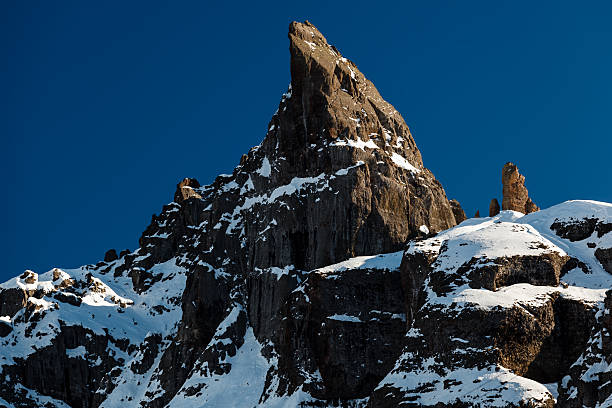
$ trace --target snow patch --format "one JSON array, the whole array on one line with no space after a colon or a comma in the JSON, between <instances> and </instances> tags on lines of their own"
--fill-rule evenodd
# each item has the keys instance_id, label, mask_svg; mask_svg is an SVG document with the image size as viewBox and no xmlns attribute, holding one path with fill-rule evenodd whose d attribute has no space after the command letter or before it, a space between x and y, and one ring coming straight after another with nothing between
<instances>
[{"instance_id":1,"label":"snow patch","mask_svg":"<svg viewBox=\"0 0 612 408\"><path fill-rule=\"evenodd\" d=\"M369 256L363 256L351 258L345 261L335 264L316 269L312 272L327 275L355 269L369 269L390 270L394 270L398 269L401 263L403 253L400 250L399 252L384 254Z\"/></svg>"},{"instance_id":2,"label":"snow patch","mask_svg":"<svg viewBox=\"0 0 612 408\"><path fill-rule=\"evenodd\" d=\"M257 173L263 177L269 177L271 173L271 166L267 156L264 156L261 167L257 170L256 169L256 173Z\"/></svg>"},{"instance_id":3,"label":"snow patch","mask_svg":"<svg viewBox=\"0 0 612 408\"><path fill-rule=\"evenodd\" d=\"M391 156L391 160L398 166L412 172L413 173L418 173L421 171L415 167L410 163L402 156L395 152L393 152Z\"/></svg>"},{"instance_id":4,"label":"snow patch","mask_svg":"<svg viewBox=\"0 0 612 408\"><path fill-rule=\"evenodd\" d=\"M84 346L83 347L82 345L72 349L66 349L66 353L67 357L72 358L78 358L85 359L86 354L86 350Z\"/></svg>"},{"instance_id":5,"label":"snow patch","mask_svg":"<svg viewBox=\"0 0 612 408\"><path fill-rule=\"evenodd\" d=\"M356 323L363 323L363 321L359 318L355 316L352 316L344 314L335 314L331 316L326 317L328 318L327 319L340 321Z\"/></svg>"},{"instance_id":6,"label":"snow patch","mask_svg":"<svg viewBox=\"0 0 612 408\"><path fill-rule=\"evenodd\" d=\"M371 139L365 142L360 138L358 136L356 141L350 139L340 140L330 143L330 146L348 146L361 149L365 151L365 148L374 149L379 149L375 142Z\"/></svg>"}]
</instances>

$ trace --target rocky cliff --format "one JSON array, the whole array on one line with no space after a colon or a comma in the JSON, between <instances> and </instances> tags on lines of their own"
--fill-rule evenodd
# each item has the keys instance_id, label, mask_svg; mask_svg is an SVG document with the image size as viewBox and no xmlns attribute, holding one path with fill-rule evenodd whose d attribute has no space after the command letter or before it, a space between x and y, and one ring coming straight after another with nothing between
<instances>
[{"instance_id":1,"label":"rocky cliff","mask_svg":"<svg viewBox=\"0 0 612 408\"><path fill-rule=\"evenodd\" d=\"M244 155L231 175L220 175L208 186L188 178L178 183L173 200L151 219L134 252L107 252L102 262L71 270L57 268L40 275L28 270L0 287L0 407L175 407L398 406L554 406L601 406L610 395L610 316L612 276L609 269L611 241L612 205L593 202L569 202L528 216L507 210L492 217L467 220L457 200L449 201L441 185L424 165L413 137L399 113L379 95L373 84L308 22L290 24L291 83L270 123L263 141Z\"/></svg>"}]
</instances>

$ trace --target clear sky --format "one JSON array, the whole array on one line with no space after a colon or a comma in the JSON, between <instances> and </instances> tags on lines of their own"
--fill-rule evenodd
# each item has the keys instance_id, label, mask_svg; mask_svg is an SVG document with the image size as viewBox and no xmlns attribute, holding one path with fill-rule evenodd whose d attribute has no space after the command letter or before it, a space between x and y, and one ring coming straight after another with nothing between
<instances>
[{"instance_id":1,"label":"clear sky","mask_svg":"<svg viewBox=\"0 0 612 408\"><path fill-rule=\"evenodd\" d=\"M107 249L136 249L139 235L163 204L171 201L177 181L188 175L208 184L219 173L230 173L242 154L262 140L268 122L289 82L288 24L293 20L309 20L347 57L351 59L405 118L424 157L424 162L442 183L449 197L459 199L470 217L478 209L486 215L491 197L501 198L501 166L513 160L526 176L531 197L543 208L570 199L591 199L612 202L612 74L612 2L441 2L277 2L158 2L6 1L0 3L2 181L1 282L29 268L41 273L55 266L72 267L99 261Z\"/></svg>"}]
</instances>

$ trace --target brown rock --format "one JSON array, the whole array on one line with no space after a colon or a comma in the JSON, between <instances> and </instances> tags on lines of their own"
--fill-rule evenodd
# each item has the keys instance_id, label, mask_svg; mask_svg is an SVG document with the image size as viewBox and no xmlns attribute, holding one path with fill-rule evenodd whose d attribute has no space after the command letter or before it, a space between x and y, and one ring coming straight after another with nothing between
<instances>
[{"instance_id":1,"label":"brown rock","mask_svg":"<svg viewBox=\"0 0 612 408\"><path fill-rule=\"evenodd\" d=\"M106 262L111 262L117 259L118 259L118 257L115 249L110 249L105 253L104 260Z\"/></svg>"},{"instance_id":2,"label":"brown rock","mask_svg":"<svg viewBox=\"0 0 612 408\"><path fill-rule=\"evenodd\" d=\"M449 201L449 203L452 211L455 218L456 223L458 224L467 219L466 215L460 204L456 199L453 199Z\"/></svg>"},{"instance_id":3,"label":"brown rock","mask_svg":"<svg viewBox=\"0 0 612 408\"><path fill-rule=\"evenodd\" d=\"M12 327L9 323L2 320L0 320L0 338L5 337L12 331Z\"/></svg>"},{"instance_id":4,"label":"brown rock","mask_svg":"<svg viewBox=\"0 0 612 408\"><path fill-rule=\"evenodd\" d=\"M480 218L480 215L479 210L477 210L474 216L474 218Z\"/></svg>"},{"instance_id":5,"label":"brown rock","mask_svg":"<svg viewBox=\"0 0 612 408\"><path fill-rule=\"evenodd\" d=\"M24 280L26 284L31 284L36 283L38 279L38 275L32 271L31 270L27 270L21 275L21 279L23 279Z\"/></svg>"},{"instance_id":6,"label":"brown rock","mask_svg":"<svg viewBox=\"0 0 612 408\"><path fill-rule=\"evenodd\" d=\"M0 316L7 316L11 317L13 316L26 305L29 296L27 292L20 288L11 288L7 289L0 290Z\"/></svg>"},{"instance_id":7,"label":"brown rock","mask_svg":"<svg viewBox=\"0 0 612 408\"><path fill-rule=\"evenodd\" d=\"M290 24L291 83L268 127L268 133L257 150L251 150L238 169L230 178L218 179L219 188L233 181L241 188L234 189L236 196L251 180L255 196L288 185L294 177L330 179L329 188L318 191L308 188L298 194L282 196L284 203L274 202L252 214L244 214L249 266L262 268L295 264L296 269L307 270L340 261L353 256L400 250L407 240L418 235L420 227L426 225L433 234L456 224L451 206L441 185L423 164L420 153L407 125L395 108L384 100L373 85L350 60L343 57L312 24L295 22ZM234 207L223 208L221 203L236 204L248 193L238 197L225 194L212 204L209 225L214 226L223 213L234 214ZM270 225L263 240L259 234L275 218L279 225ZM371 147L355 148L354 143L366 143ZM226 239L225 226L221 221L222 238ZM330 178L338 171L339 177Z\"/></svg>"},{"instance_id":8,"label":"brown rock","mask_svg":"<svg viewBox=\"0 0 612 408\"><path fill-rule=\"evenodd\" d=\"M83 327L77 326L65 326L62 331L50 344L38 350L36 354L29 355L20 362L20 368L24 375L22 382L26 387L34 389L38 387L42 378L47 389L48 395L66 402L65 406L84 408L90 408L99 406L91 400L96 396L89 390L97 389L100 383L109 372L121 363L108 355L107 351L111 344L109 336L98 335ZM67 350L76 348L82 345L88 354L94 356L100 361L99 365L89 365L86 359L67 356ZM15 406L51 406L56 404L42 405L24 403ZM0 393L5 398L3 389Z\"/></svg>"},{"instance_id":9,"label":"brown rock","mask_svg":"<svg viewBox=\"0 0 612 408\"><path fill-rule=\"evenodd\" d=\"M174 201L180 204L184 201L192 197L201 198L201 196L195 189L199 188L200 186L199 182L195 179L189 178L185 178L177 185L177 189L174 196Z\"/></svg>"},{"instance_id":10,"label":"brown rock","mask_svg":"<svg viewBox=\"0 0 612 408\"><path fill-rule=\"evenodd\" d=\"M609 356L609 359L612 360L612 289L606 292L606 298L604 304L605 308L608 312L603 314L602 321L603 319L603 326L605 327L608 334L604 340L603 346L605 355Z\"/></svg>"},{"instance_id":11,"label":"brown rock","mask_svg":"<svg viewBox=\"0 0 612 408\"><path fill-rule=\"evenodd\" d=\"M502 209L517 211L526 214L533 212L538 211L539 207L534 203L528 195L528 191L524 184L525 182L525 177L519 173L517 166L509 162L504 165L502 172L503 197L502 204Z\"/></svg>"},{"instance_id":12,"label":"brown rock","mask_svg":"<svg viewBox=\"0 0 612 408\"><path fill-rule=\"evenodd\" d=\"M597 237L599 238L612 231L612 224L595 218L585 218L581 219L561 220L555 220L550 227L559 237L570 240L572 242L584 240L592 236L594 232L597 232ZM594 247L589 245L589 247Z\"/></svg>"},{"instance_id":13,"label":"brown rock","mask_svg":"<svg viewBox=\"0 0 612 408\"><path fill-rule=\"evenodd\" d=\"M150 271L152 264L166 261L178 253L191 271L182 297L183 315L176 342L163 353L160 362L160 384L164 392L148 405L155 408L165 406L187 378L195 362L194 350L208 345L231 302L230 293L250 293L247 310L254 333L262 343L275 343L282 350L292 350L291 342L309 341L311 346L300 346L299 365L327 359L330 345L323 339L311 339L318 331L313 329L328 321L322 315L300 320L290 313L284 321L276 312L288 306L282 300L292 292L300 272L335 263L354 256L397 251L425 225L433 233L455 226L456 220L443 187L423 164L420 153L407 125L397 110L382 98L372 83L308 22L290 24L291 83L268 127L268 132L261 144L246 155L232 174L219 176L210 186L199 188L188 179L178 185L174 203L165 207L161 215L155 216L140 240L140 251L126 256L123 269L132 276L135 288L140 291L159 278ZM388 324L381 324L381 336L372 336L372 345L351 342L335 345L337 356L320 366L324 387L315 393L323 399L345 397L356 390L363 396L391 365L392 358L377 357L369 369L369 359L387 349L384 339L403 339L404 321L395 318ZM347 291L354 288L367 305L363 310L395 310L388 317L402 313L403 299L368 299L379 292L365 290L374 283L362 284L369 274L354 275L356 280L343 286ZM286 391L301 385L300 372L283 365L279 383ZM365 333L347 323L332 323L324 330L335 330L348 340L362 338ZM315 313L327 312L323 307L340 306L334 297L328 297L321 283L308 296L322 300ZM291 266L288 277L251 277L251 271ZM202 264L223 270L231 277L250 276L244 284L218 277ZM401 292L398 273L395 280L384 280L395 293ZM279 359L293 365L293 354L283 352ZM331 280L325 288L336 288L335 281ZM287 189L298 181L300 189ZM344 375L347 385L343 389L340 382ZM295 307L312 307L298 302ZM382 301L376 308L369 303ZM295 321L295 327L285 327ZM368 322L376 316L367 316Z\"/></svg>"},{"instance_id":14,"label":"brown rock","mask_svg":"<svg viewBox=\"0 0 612 408\"><path fill-rule=\"evenodd\" d=\"M526 256L514 256L495 259L488 262L483 266L478 266L480 259L475 259L471 262L459 268L459 272L467 275L470 280L470 287L475 288L485 288L495 292L501 287L508 286L519 283L528 283L533 285L558 286L560 277L566 263L570 262L571 258L565 255L561 255L555 252L551 252L536 256L524 255Z\"/></svg>"},{"instance_id":15,"label":"brown rock","mask_svg":"<svg viewBox=\"0 0 612 408\"><path fill-rule=\"evenodd\" d=\"M439 408L446 407L461 408L490 406L462 398L466 386L484 401L498 401L502 388L478 378L444 379L442 374L436 379L436 373L449 373L456 369L481 369L487 365L508 368L518 375L543 383L558 383L572 371L575 363L590 342L589 337L595 322L598 306L563 296L555 289L565 264L571 261L568 256L555 253L547 253L537 256L520 255L498 259L474 258L456 270L455 276L449 275L449 270L436 268L436 257L453 256L446 243L438 242L441 246L439 253L432 248L437 242L433 239L421 246L414 242L404 254L401 269L405 295L408 299L407 310L411 331L405 336L404 349L393 370L395 380L379 383L368 401L368 407L413 406ZM454 303L445 308L436 302L427 303L427 292L442 296L463 283L496 291L502 287L522 283L547 286L551 290L536 303L525 306L518 304L488 308L467 303L463 305ZM458 400L447 402L419 398L424 393L431 397L435 383L443 381L445 392L455 392ZM523 401L517 405L507 403L507 407L532 407L551 408L555 406L551 398ZM423 361L429 361L428 372L434 379L429 382L415 380L423 369ZM406 386L400 388L402 373ZM598 383L605 386L605 378Z\"/></svg>"},{"instance_id":16,"label":"brown rock","mask_svg":"<svg viewBox=\"0 0 612 408\"><path fill-rule=\"evenodd\" d=\"M495 198L493 198L490 203L489 210L489 217L493 217L499 214L500 210L500 206L498 200Z\"/></svg>"}]
</instances>

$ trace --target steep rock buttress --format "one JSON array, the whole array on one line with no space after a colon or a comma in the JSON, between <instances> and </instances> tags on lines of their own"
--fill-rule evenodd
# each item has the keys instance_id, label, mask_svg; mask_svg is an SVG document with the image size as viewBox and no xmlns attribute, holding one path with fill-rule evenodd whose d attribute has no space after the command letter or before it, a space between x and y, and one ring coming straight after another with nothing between
<instances>
[{"instance_id":1,"label":"steep rock buttress","mask_svg":"<svg viewBox=\"0 0 612 408\"><path fill-rule=\"evenodd\" d=\"M25 383L28 390L6 397L27 406L37 393L81 407L112 406L137 398L154 408L198 396L214 375L230 375L228 363L250 335L264 346L261 352L269 361L277 361L264 376L268 382L254 401L264 401L311 387L310 392L320 398L349 397L353 389L365 396L391 366L396 352L385 344L397 344L403 334L405 319L393 318L403 306L397 268L383 268L377 284L386 290L385 296L356 300L360 307L382 311L385 317L378 340L338 352L339 361L355 360L344 369L336 367L319 341L303 337L322 316L296 321L283 319L290 309L301 305L292 293L311 270L356 256L398 251L411 238L443 230L457 224L453 210L440 183L424 165L419 150L401 115L380 96L373 84L310 23L292 23L289 28L291 82L271 120L263 142L246 153L231 175L219 175L211 185L202 186L194 179L186 179L178 184L173 202L165 206L142 234L137 251L67 272L72 286L41 284L46 290L24 290L20 285L38 288L38 283L16 283L0 293L0 303L12 322L35 326L41 318L54 319L53 330L40 333L44 347L19 351L26 362L8 367L3 393ZM99 323L79 322L66 318L82 312L92 317L110 295L96 295L100 303L88 302L95 279L103 281L132 303L118 301L105 319L122 330L102 330ZM118 349L101 358L97 366L75 359L73 350L83 350L83 356L101 352L107 344ZM33 328L4 329L7 344L28 334ZM347 287L363 288L367 267L347 281ZM325 309L335 301L329 289L320 304ZM354 387L344 391L336 376L341 374ZM364 361L379 353L381 362L366 366ZM44 378L64 378L68 380L51 386ZM164 320L163 330L150 322ZM79 361L78 372L67 369ZM52 360L54 354L68 357ZM135 390L126 386L137 381ZM75 325L84 329L68 331ZM323 281L313 289L326 286Z\"/></svg>"}]
</instances>

